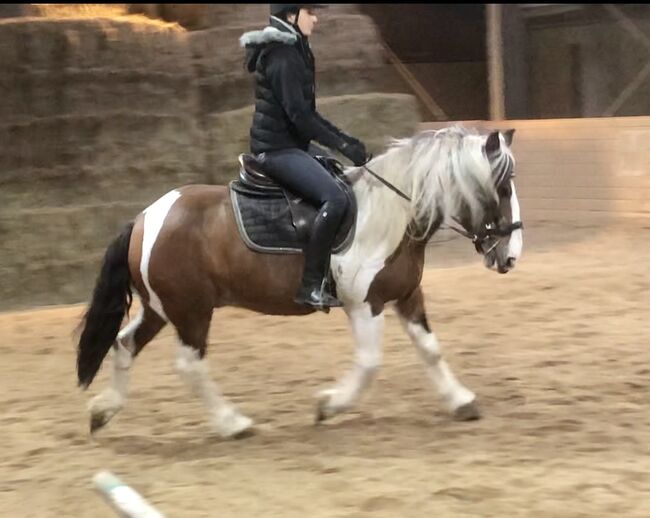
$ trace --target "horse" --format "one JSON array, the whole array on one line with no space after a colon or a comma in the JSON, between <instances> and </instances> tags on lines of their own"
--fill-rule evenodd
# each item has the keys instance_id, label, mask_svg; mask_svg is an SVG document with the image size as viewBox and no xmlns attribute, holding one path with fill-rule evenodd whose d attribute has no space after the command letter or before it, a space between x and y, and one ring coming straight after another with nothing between
<instances>
[{"instance_id":1,"label":"horse","mask_svg":"<svg viewBox=\"0 0 650 518\"><path fill-rule=\"evenodd\" d=\"M487 268L504 274L513 269L522 252L523 240L519 206L514 183L514 158L510 148L515 130L481 133L458 125L435 131L422 131L409 138L393 139L385 151L363 167L346 167L343 174L354 195L356 220L348 247L332 255L330 269L338 298L342 301L356 344L354 365L334 385L319 392L316 398L316 423L351 409L371 383L380 365L385 306L392 305L417 351L446 411L460 420L481 418L475 394L456 379L427 320L421 283L427 242L444 223L471 239ZM109 350L113 349L111 385L89 402L91 434L102 427L125 405L130 367L134 359L167 323L174 325L179 342L174 367L192 392L204 402L212 429L225 439L253 433L253 421L223 396L210 376L205 356L210 323L215 309L232 306L270 315L307 315L316 310L292 302L301 278L304 259L301 253L264 253L247 247L239 233L229 186L193 184L171 190L135 217L107 248L89 306L81 320L77 356L78 385L85 390L91 384ZM121 331L120 327L131 305L134 290L142 307ZM365 167L406 195L404 200L366 172Z\"/></svg>"}]
</instances>

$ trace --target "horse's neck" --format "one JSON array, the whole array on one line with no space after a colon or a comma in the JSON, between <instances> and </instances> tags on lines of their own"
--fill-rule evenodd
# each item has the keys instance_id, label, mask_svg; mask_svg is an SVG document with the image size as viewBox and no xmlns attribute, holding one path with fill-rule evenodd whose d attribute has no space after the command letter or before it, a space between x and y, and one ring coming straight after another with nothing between
<instances>
[{"instance_id":1,"label":"horse's neck","mask_svg":"<svg viewBox=\"0 0 650 518\"><path fill-rule=\"evenodd\" d=\"M357 201L358 209L356 232L353 245L355 252L371 261L383 261L395 251L406 237L407 229L411 219L411 212L410 203L382 184L361 167L351 173L355 178L353 186ZM402 171L389 167L392 160L390 156L376 158L369 166L375 172L410 196L411 187L408 176Z\"/></svg>"}]
</instances>

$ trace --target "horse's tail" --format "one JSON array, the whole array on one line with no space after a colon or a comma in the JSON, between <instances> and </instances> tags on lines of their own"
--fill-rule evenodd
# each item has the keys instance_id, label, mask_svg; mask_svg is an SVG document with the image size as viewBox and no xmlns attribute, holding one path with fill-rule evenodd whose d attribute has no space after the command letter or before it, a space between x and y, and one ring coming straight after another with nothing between
<instances>
[{"instance_id":1,"label":"horse's tail","mask_svg":"<svg viewBox=\"0 0 650 518\"><path fill-rule=\"evenodd\" d=\"M130 222L121 234L112 241L106 250L101 270L96 283L90 304L79 327L84 326L79 340L77 358L77 368L78 384L85 389L91 384L119 331L124 315L128 312L132 301L131 280L128 262L128 255L129 245L134 223Z\"/></svg>"}]
</instances>

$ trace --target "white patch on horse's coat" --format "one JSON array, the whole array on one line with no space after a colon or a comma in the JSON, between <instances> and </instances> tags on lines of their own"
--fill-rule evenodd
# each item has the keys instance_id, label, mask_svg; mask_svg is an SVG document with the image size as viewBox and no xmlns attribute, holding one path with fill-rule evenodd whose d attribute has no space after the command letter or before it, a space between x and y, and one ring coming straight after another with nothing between
<instances>
[{"instance_id":1,"label":"white patch on horse's coat","mask_svg":"<svg viewBox=\"0 0 650 518\"><path fill-rule=\"evenodd\" d=\"M199 396L209 413L211 423L222 437L231 437L238 434L251 427L253 423L251 419L243 415L221 395L217 385L210 377L207 362L199 357L198 350L179 341L178 350L175 365L177 371L182 379L189 387L195 395Z\"/></svg>"},{"instance_id":2,"label":"white patch on horse's coat","mask_svg":"<svg viewBox=\"0 0 650 518\"><path fill-rule=\"evenodd\" d=\"M142 322L144 313L142 308L137 315L119 332L113 352L111 378L111 385L90 401L89 408L92 415L105 415L107 421L118 412L124 405L126 401L128 393L129 371L133 361L133 352L135 348L133 341L133 335Z\"/></svg>"},{"instance_id":3,"label":"white patch on horse's coat","mask_svg":"<svg viewBox=\"0 0 650 518\"><path fill-rule=\"evenodd\" d=\"M401 321L417 350L424 364L428 376L432 382L447 409L452 412L463 406L475 400L475 394L461 384L455 377L446 361L442 357L440 347L435 334L427 331L421 324L408 321L400 315Z\"/></svg>"},{"instance_id":4,"label":"white patch on horse's coat","mask_svg":"<svg viewBox=\"0 0 650 518\"><path fill-rule=\"evenodd\" d=\"M173 190L163 196L143 211L144 215L143 236L140 270L143 281L149 295L149 306L162 318L166 321L169 321L163 309L162 304L158 296L152 289L149 282L149 264L153 247L167 215L175 202L181 195L179 191Z\"/></svg>"},{"instance_id":5,"label":"white patch on horse's coat","mask_svg":"<svg viewBox=\"0 0 650 518\"><path fill-rule=\"evenodd\" d=\"M515 229L510 236L508 257L518 260L522 254L523 246L523 233L521 229ZM516 193L514 182L511 179L511 186L512 192L510 200L512 216L512 221L513 223L521 221L520 207Z\"/></svg>"},{"instance_id":6,"label":"white patch on horse's coat","mask_svg":"<svg viewBox=\"0 0 650 518\"><path fill-rule=\"evenodd\" d=\"M358 400L365 388L369 385L381 363L382 358L381 341L383 333L384 321L383 313L373 316L369 303L359 306L347 307L346 312L348 316L356 344L355 361L353 368L340 379L334 387L321 391L319 395L326 414L332 415L347 409Z\"/></svg>"},{"instance_id":7,"label":"white patch on horse's coat","mask_svg":"<svg viewBox=\"0 0 650 518\"><path fill-rule=\"evenodd\" d=\"M135 350L134 337L135 332L142 323L144 316L144 309L141 307L135 317L131 320L128 323L118 334L117 338L117 342L127 348L132 354Z\"/></svg>"},{"instance_id":8,"label":"white patch on horse's coat","mask_svg":"<svg viewBox=\"0 0 650 518\"><path fill-rule=\"evenodd\" d=\"M126 400L128 387L129 375L129 370L133 360L132 352L118 342L116 347L114 349L112 378L112 388L119 393L123 402Z\"/></svg>"},{"instance_id":9,"label":"white patch on horse's coat","mask_svg":"<svg viewBox=\"0 0 650 518\"><path fill-rule=\"evenodd\" d=\"M436 337L433 333L427 332L425 328L420 323L414 322L405 322L406 329L407 333L419 347L422 355L427 364L432 365L436 364L441 358L440 346Z\"/></svg>"},{"instance_id":10,"label":"white patch on horse's coat","mask_svg":"<svg viewBox=\"0 0 650 518\"><path fill-rule=\"evenodd\" d=\"M141 307L138 313L118 334L116 342L117 347L114 350L113 362L112 385L115 390L119 393L124 401L126 401L129 377L129 370L133 360L133 355L135 351L134 334L142 323L144 315L144 309Z\"/></svg>"}]
</instances>

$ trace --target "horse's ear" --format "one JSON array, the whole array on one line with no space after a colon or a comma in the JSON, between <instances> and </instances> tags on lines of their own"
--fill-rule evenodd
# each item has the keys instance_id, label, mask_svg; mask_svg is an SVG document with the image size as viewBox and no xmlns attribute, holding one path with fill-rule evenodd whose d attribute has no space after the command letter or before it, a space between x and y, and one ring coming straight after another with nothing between
<instances>
[{"instance_id":1,"label":"horse's ear","mask_svg":"<svg viewBox=\"0 0 650 518\"><path fill-rule=\"evenodd\" d=\"M498 152L500 148L500 139L498 131L494 131L489 134L486 143L485 148L488 156L492 155Z\"/></svg>"},{"instance_id":2,"label":"horse's ear","mask_svg":"<svg viewBox=\"0 0 650 518\"><path fill-rule=\"evenodd\" d=\"M511 147L515 130L516 129L509 129L502 133L508 147Z\"/></svg>"}]
</instances>

